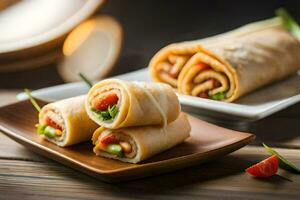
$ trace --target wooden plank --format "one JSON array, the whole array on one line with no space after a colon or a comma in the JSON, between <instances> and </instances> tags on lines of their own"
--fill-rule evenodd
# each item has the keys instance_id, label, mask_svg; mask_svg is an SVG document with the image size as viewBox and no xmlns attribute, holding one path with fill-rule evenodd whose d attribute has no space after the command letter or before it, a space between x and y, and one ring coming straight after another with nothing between
<instances>
[{"instance_id":1,"label":"wooden plank","mask_svg":"<svg viewBox=\"0 0 300 200\"><path fill-rule=\"evenodd\" d=\"M29 160L33 160L40 161L45 159L30 151L21 145L15 142L6 136L0 131L0 158L10 159ZM19 90L0 90L0 100L1 98L0 106L3 106L10 103L17 102L16 95L21 91Z\"/></svg>"},{"instance_id":2,"label":"wooden plank","mask_svg":"<svg viewBox=\"0 0 300 200\"><path fill-rule=\"evenodd\" d=\"M26 148L12 140L0 132L0 159L4 159L27 160L40 161L44 160L44 158L32 152Z\"/></svg>"},{"instance_id":3,"label":"wooden plank","mask_svg":"<svg viewBox=\"0 0 300 200\"><path fill-rule=\"evenodd\" d=\"M295 199L300 196L300 176L283 171L279 172L285 176L290 178L293 182L288 181L278 176L267 179L257 179L250 176L244 172L244 169L250 165L268 156L266 152L263 148L253 147L246 147L236 152L213 162L178 171L171 173L129 182L116 184L109 184L99 181L52 161L40 162L0 159L0 191L1 197L10 198L24 198L33 199L37 198L50 199L113 199L145 198L152 199L193 199L201 197L210 198L235 199L241 198L260 199L268 199L271 195L273 199L279 199L286 198ZM299 150L277 149L286 157L300 167Z\"/></svg>"},{"instance_id":4,"label":"wooden plank","mask_svg":"<svg viewBox=\"0 0 300 200\"><path fill-rule=\"evenodd\" d=\"M300 196L300 192L298 190L300 181L299 176L281 171L280 172L294 181L290 182L278 176L265 180L256 179L249 176L243 172L245 168L267 156L263 148L253 147L246 147L230 155L216 161L206 164L171 173L125 183L111 185L99 181L66 167L35 154L0 133L0 199L10 199L14 198L33 199L116 199L147 198L151 199L155 198L162 199L194 199L199 197L208 198L237 199L237 198L262 199L269 199L271 195L273 199L279 199L286 198L295 199ZM299 148L300 140L298 136L297 125L300 124L298 119L293 115L299 111L292 109L292 115L288 115L277 114L259 122L260 124L256 128L259 140L280 146L292 148ZM297 165L300 166L299 150L293 150L279 149L279 151ZM14 99L16 92L5 92L5 95L9 101L1 101L7 103Z\"/></svg>"}]
</instances>

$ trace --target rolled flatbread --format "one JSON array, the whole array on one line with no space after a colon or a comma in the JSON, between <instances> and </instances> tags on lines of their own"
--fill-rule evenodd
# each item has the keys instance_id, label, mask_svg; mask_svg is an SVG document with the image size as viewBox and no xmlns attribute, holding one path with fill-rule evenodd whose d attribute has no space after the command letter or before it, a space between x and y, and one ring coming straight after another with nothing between
<instances>
[{"instance_id":1,"label":"rolled flatbread","mask_svg":"<svg viewBox=\"0 0 300 200\"><path fill-rule=\"evenodd\" d=\"M94 151L97 155L105 157L119 160L125 162L133 163L137 163L146 159L152 156L162 152L178 144L183 142L189 135L191 129L186 115L182 113L177 119L169 124L164 128L161 126L153 126L137 127L123 128L114 130L108 129L101 127L96 130L93 136Z\"/></svg>"},{"instance_id":2,"label":"rolled flatbread","mask_svg":"<svg viewBox=\"0 0 300 200\"><path fill-rule=\"evenodd\" d=\"M152 77L156 81L168 83L173 86L178 88L179 92L184 94L217 100L231 102L248 93L254 90L295 73L300 67L300 43L296 38L282 27L281 22L277 19L269 21L251 24L228 33L201 40L172 44L159 51L152 59L149 65ZM167 76L170 78L175 70L177 75L173 77L174 84L163 77ZM178 62L179 58L183 58L186 62ZM170 59L175 56L177 59ZM168 67L162 67L168 65Z\"/></svg>"},{"instance_id":3,"label":"rolled flatbread","mask_svg":"<svg viewBox=\"0 0 300 200\"><path fill-rule=\"evenodd\" d=\"M90 140L92 137L93 133L99 126L90 119L89 118L85 110L84 101L85 103L85 96L80 96L76 97L70 98L47 104L41 110L39 114L39 126L45 134L43 134L45 139L58 145L63 147L68 146ZM51 131L53 131L53 135Z\"/></svg>"},{"instance_id":4,"label":"rolled flatbread","mask_svg":"<svg viewBox=\"0 0 300 200\"><path fill-rule=\"evenodd\" d=\"M148 125L161 125L165 126L176 119L180 112L180 103L173 89L168 84L137 82L131 82L115 79L107 79L94 85L88 93L86 101L86 110L90 118L102 127L113 129L125 127Z\"/></svg>"}]
</instances>

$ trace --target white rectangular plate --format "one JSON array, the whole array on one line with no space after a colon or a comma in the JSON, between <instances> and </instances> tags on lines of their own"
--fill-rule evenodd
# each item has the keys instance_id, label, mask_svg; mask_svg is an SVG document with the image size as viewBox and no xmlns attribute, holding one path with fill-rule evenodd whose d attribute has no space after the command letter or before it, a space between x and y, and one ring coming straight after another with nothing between
<instances>
[{"instance_id":1,"label":"white rectangular plate","mask_svg":"<svg viewBox=\"0 0 300 200\"><path fill-rule=\"evenodd\" d=\"M184 95L178 94L181 103L184 111L204 116L220 119L256 121L255 120L261 119L300 101L300 74L295 74L295 75L285 80L273 84L256 91L244 97L233 103L228 103L205 99ZM88 86L82 82L78 82L74 83L71 83L54 86L33 91L32 94L35 97L45 101L53 101L84 94L88 91ZM151 81L148 70L149 69L145 68L140 70L113 77L125 80L136 81ZM20 101L27 98L23 92L16 96Z\"/></svg>"}]
</instances>

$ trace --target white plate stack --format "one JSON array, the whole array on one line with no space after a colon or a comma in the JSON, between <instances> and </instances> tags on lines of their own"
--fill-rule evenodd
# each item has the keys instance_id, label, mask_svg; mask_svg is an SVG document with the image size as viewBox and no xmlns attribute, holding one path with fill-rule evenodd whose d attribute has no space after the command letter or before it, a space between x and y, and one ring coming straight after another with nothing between
<instances>
[{"instance_id":1,"label":"white plate stack","mask_svg":"<svg viewBox=\"0 0 300 200\"><path fill-rule=\"evenodd\" d=\"M98 8L103 4L104 0L40 0L36 1L30 0L26 1L12 0L2 0L0 3L0 72L14 72L22 70L30 69L53 63L58 61L62 63L63 69L59 70L65 80L75 80L68 75L67 65L70 61L66 65L66 59L62 52L62 47L67 35L77 26L97 11ZM120 47L118 47L117 54L118 54ZM70 41L68 45L70 46Z\"/></svg>"}]
</instances>

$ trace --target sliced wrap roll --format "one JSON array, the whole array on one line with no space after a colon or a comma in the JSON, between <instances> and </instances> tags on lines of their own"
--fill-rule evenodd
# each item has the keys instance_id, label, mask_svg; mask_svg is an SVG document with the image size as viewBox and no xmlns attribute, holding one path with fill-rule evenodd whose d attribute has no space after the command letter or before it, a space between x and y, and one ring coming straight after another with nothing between
<instances>
[{"instance_id":1,"label":"sliced wrap roll","mask_svg":"<svg viewBox=\"0 0 300 200\"><path fill-rule=\"evenodd\" d=\"M178 91L184 94L217 100L231 102L244 95L252 91L275 81L280 80L296 72L300 67L300 44L297 39L282 27L281 21L276 18L268 21L251 24L230 32L202 40L178 43L169 45L158 52L152 59L149 66L151 71L152 78L157 81L164 82L174 85L162 77L167 76L172 77L172 73L178 68L179 62L172 62L171 57L184 58L187 62L180 62L180 70L178 70L174 80L176 80ZM169 65L163 71L162 66Z\"/></svg>"},{"instance_id":2,"label":"sliced wrap roll","mask_svg":"<svg viewBox=\"0 0 300 200\"><path fill-rule=\"evenodd\" d=\"M162 152L178 144L183 142L189 135L191 129L186 115L182 113L177 119L169 124L164 128L161 126L151 126L137 127L123 128L114 130L108 129L101 127L96 130L93 136L94 151L97 155L109 158L120 160L124 162L137 163L146 159L154 155Z\"/></svg>"},{"instance_id":3,"label":"sliced wrap roll","mask_svg":"<svg viewBox=\"0 0 300 200\"><path fill-rule=\"evenodd\" d=\"M113 129L124 127L147 125L165 125L173 121L177 118L180 112L180 103L173 89L168 84L136 82L131 82L115 79L106 79L94 85L88 93L86 101L86 110L91 119L101 126Z\"/></svg>"},{"instance_id":4,"label":"sliced wrap roll","mask_svg":"<svg viewBox=\"0 0 300 200\"><path fill-rule=\"evenodd\" d=\"M85 96L80 96L76 97L70 98L47 104L41 110L39 114L39 118L38 133L43 134L46 139L60 146L68 146L90 140L92 137L93 133L99 126L90 119L86 113L84 104L85 100Z\"/></svg>"}]
</instances>

